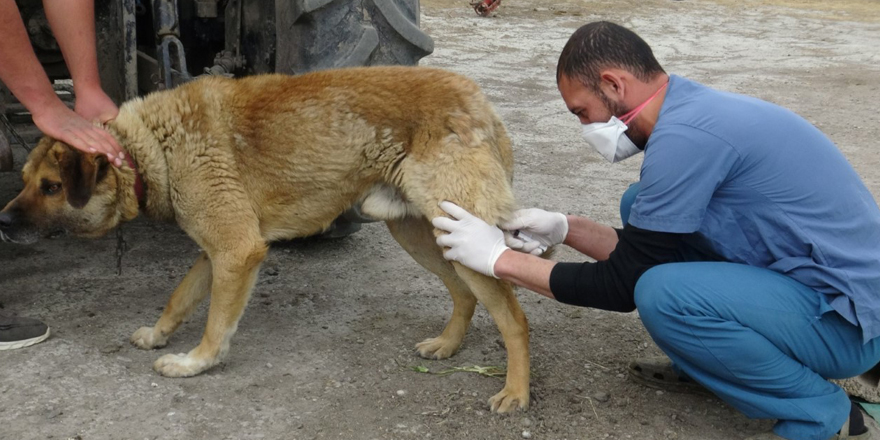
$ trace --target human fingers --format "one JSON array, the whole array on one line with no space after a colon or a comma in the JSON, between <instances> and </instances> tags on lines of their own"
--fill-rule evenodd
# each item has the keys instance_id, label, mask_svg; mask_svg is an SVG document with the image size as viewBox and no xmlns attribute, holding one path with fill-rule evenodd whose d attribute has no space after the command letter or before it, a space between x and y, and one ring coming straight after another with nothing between
<instances>
[{"instance_id":1,"label":"human fingers","mask_svg":"<svg viewBox=\"0 0 880 440\"><path fill-rule=\"evenodd\" d=\"M502 225L502 228L512 230L527 230L535 228L536 219L539 218L540 214L546 212L537 208L526 208L515 211L512 219Z\"/></svg>"},{"instance_id":2,"label":"human fingers","mask_svg":"<svg viewBox=\"0 0 880 440\"><path fill-rule=\"evenodd\" d=\"M89 125L78 130L77 137L87 144L90 151L92 150L107 157L108 161L116 166L121 166L122 162L119 154L114 147L116 146L110 143L103 135L103 130L97 127Z\"/></svg>"},{"instance_id":3,"label":"human fingers","mask_svg":"<svg viewBox=\"0 0 880 440\"><path fill-rule=\"evenodd\" d=\"M540 242L536 241L530 241L525 243L520 251L525 253L529 253L535 255L536 250L538 252L537 255L540 255L544 251L540 249L544 246Z\"/></svg>"},{"instance_id":4,"label":"human fingers","mask_svg":"<svg viewBox=\"0 0 880 440\"><path fill-rule=\"evenodd\" d=\"M90 132L92 139L101 146L101 150L106 154L111 163L117 166L121 166L124 154L121 148L112 135L101 127L92 126Z\"/></svg>"},{"instance_id":5,"label":"human fingers","mask_svg":"<svg viewBox=\"0 0 880 440\"><path fill-rule=\"evenodd\" d=\"M116 155L120 158L124 159L124 151L117 141L115 137L109 132L105 128L96 126L95 128L101 137Z\"/></svg>"},{"instance_id":6,"label":"human fingers","mask_svg":"<svg viewBox=\"0 0 880 440\"><path fill-rule=\"evenodd\" d=\"M457 240L449 234L444 234L437 237L436 242L439 246L451 248L454 247L457 242Z\"/></svg>"},{"instance_id":7,"label":"human fingers","mask_svg":"<svg viewBox=\"0 0 880 440\"><path fill-rule=\"evenodd\" d=\"M447 201L442 201L439 205L441 209L455 218L459 220L469 218L474 216L464 209L460 207L454 203Z\"/></svg>"},{"instance_id":8,"label":"human fingers","mask_svg":"<svg viewBox=\"0 0 880 440\"><path fill-rule=\"evenodd\" d=\"M459 223L455 220L451 219L447 217L436 217L432 220L432 224L435 228L450 232L451 232L457 229L456 226Z\"/></svg>"},{"instance_id":9,"label":"human fingers","mask_svg":"<svg viewBox=\"0 0 880 440\"><path fill-rule=\"evenodd\" d=\"M517 230L526 229L526 225L525 220L521 217L517 216L517 217L500 225L502 229L513 231Z\"/></svg>"},{"instance_id":10,"label":"human fingers","mask_svg":"<svg viewBox=\"0 0 880 440\"><path fill-rule=\"evenodd\" d=\"M507 230L503 230L504 236L505 244L512 249L517 250L521 250L526 241L517 238L512 232Z\"/></svg>"}]
</instances>

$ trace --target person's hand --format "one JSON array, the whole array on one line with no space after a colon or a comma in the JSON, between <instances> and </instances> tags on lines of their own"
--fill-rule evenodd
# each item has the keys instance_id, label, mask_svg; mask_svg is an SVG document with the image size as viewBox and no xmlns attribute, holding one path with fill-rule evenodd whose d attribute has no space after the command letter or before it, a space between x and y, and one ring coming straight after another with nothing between
<instances>
[{"instance_id":1,"label":"person's hand","mask_svg":"<svg viewBox=\"0 0 880 440\"><path fill-rule=\"evenodd\" d=\"M119 111L116 105L102 89L95 89L90 91L82 90L76 91L75 112L87 120L104 124L112 120L117 116Z\"/></svg>"},{"instance_id":2,"label":"person's hand","mask_svg":"<svg viewBox=\"0 0 880 440\"><path fill-rule=\"evenodd\" d=\"M510 248L521 252L539 255L549 247L563 243L568 233L569 225L565 215L558 212L551 212L535 208L516 210L512 220L500 226L511 233L505 235L506 243Z\"/></svg>"},{"instance_id":3,"label":"person's hand","mask_svg":"<svg viewBox=\"0 0 880 440\"><path fill-rule=\"evenodd\" d=\"M490 225L453 203L444 200L439 206L442 210L451 215L454 219L446 217L437 217L432 220L433 227L449 232L438 237L436 241L438 245L450 248L444 251L443 256L448 260L456 261L467 267L483 274L497 278L494 272L494 266L500 255L509 248L505 245L504 235L498 227Z\"/></svg>"},{"instance_id":4,"label":"person's hand","mask_svg":"<svg viewBox=\"0 0 880 440\"><path fill-rule=\"evenodd\" d=\"M125 155L111 134L68 108L59 100L58 104L45 107L40 111L33 114L33 121L44 134L61 141L83 152L103 154L107 156L109 161L115 165L120 166Z\"/></svg>"}]
</instances>

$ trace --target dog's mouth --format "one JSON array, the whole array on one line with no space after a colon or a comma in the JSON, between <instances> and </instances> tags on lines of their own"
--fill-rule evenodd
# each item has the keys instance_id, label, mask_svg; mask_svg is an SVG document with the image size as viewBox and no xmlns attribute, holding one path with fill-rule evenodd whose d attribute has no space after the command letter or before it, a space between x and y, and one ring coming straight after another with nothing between
<instances>
[{"instance_id":1,"label":"dog's mouth","mask_svg":"<svg viewBox=\"0 0 880 440\"><path fill-rule=\"evenodd\" d=\"M16 244L27 245L35 243L39 240L39 235L35 233L17 234L12 234L8 231L6 232L0 231L0 239L4 242Z\"/></svg>"},{"instance_id":2,"label":"dog's mouth","mask_svg":"<svg viewBox=\"0 0 880 440\"><path fill-rule=\"evenodd\" d=\"M53 239L66 235L66 231L62 229L57 229L44 234L41 234L35 230L17 231L13 232L0 230L0 242L10 243L22 245L29 245L38 242L42 235L44 238Z\"/></svg>"}]
</instances>

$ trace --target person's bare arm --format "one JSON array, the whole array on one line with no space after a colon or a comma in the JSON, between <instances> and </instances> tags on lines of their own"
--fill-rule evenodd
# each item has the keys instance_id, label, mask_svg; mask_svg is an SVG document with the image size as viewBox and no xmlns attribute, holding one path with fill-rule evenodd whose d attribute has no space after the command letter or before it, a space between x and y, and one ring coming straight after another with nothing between
<instances>
[{"instance_id":1,"label":"person's bare arm","mask_svg":"<svg viewBox=\"0 0 880 440\"><path fill-rule=\"evenodd\" d=\"M106 154L113 164L121 165L121 150L111 135L68 108L57 96L47 76L33 50L27 33L14 0L0 0L0 79L30 112L36 125L44 134L60 140L82 151ZM50 5L67 4L67 1L52 1ZM91 43L93 53L95 42L92 36ZM65 37L56 33L60 42ZM68 20L79 19L69 15ZM77 52L81 47L72 49ZM94 24L91 31L94 36ZM89 0L89 11L92 8Z\"/></svg>"},{"instance_id":2,"label":"person's bare arm","mask_svg":"<svg viewBox=\"0 0 880 440\"><path fill-rule=\"evenodd\" d=\"M611 227L597 223L587 218L570 215L567 215L569 230L563 243L582 253L598 261L607 260L610 254L615 248L618 242L618 236L616 231Z\"/></svg>"},{"instance_id":3,"label":"person's bare arm","mask_svg":"<svg viewBox=\"0 0 880 440\"><path fill-rule=\"evenodd\" d=\"M44 5L47 18L64 56L66 64L71 74L76 98L76 112L88 120L104 123L116 117L118 108L102 89L98 67L95 32L95 25L93 0L45 0Z\"/></svg>"},{"instance_id":4,"label":"person's bare arm","mask_svg":"<svg viewBox=\"0 0 880 440\"><path fill-rule=\"evenodd\" d=\"M497 260L494 267L495 274L500 278L514 283L552 299L556 299L550 289L550 275L556 262L528 254L507 249Z\"/></svg>"},{"instance_id":5,"label":"person's bare arm","mask_svg":"<svg viewBox=\"0 0 880 440\"><path fill-rule=\"evenodd\" d=\"M0 79L28 110L44 109L64 105L56 95L46 74L34 53L27 33L14 0L0 0Z\"/></svg>"}]
</instances>

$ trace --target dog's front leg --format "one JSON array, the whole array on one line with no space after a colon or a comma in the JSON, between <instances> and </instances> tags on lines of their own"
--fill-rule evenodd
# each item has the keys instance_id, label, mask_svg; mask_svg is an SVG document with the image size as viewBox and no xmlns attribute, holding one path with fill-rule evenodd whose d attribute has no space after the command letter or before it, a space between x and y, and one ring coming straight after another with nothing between
<instances>
[{"instance_id":1,"label":"dog's front leg","mask_svg":"<svg viewBox=\"0 0 880 440\"><path fill-rule=\"evenodd\" d=\"M160 357L154 364L154 369L164 376L173 377L184 377L196 375L217 364L228 351L231 338L235 332L254 285L260 264L269 250L265 243L259 243L251 247L238 245L234 249L211 256L213 273L210 305L207 325L201 343L187 354L171 354Z\"/></svg>"},{"instance_id":2,"label":"dog's front leg","mask_svg":"<svg viewBox=\"0 0 880 440\"><path fill-rule=\"evenodd\" d=\"M174 291L156 325L152 327L141 327L131 336L131 342L138 347L144 349L160 348L166 345L169 337L192 312L195 308L205 297L210 290L212 277L211 262L206 252L202 252L185 277Z\"/></svg>"}]
</instances>

